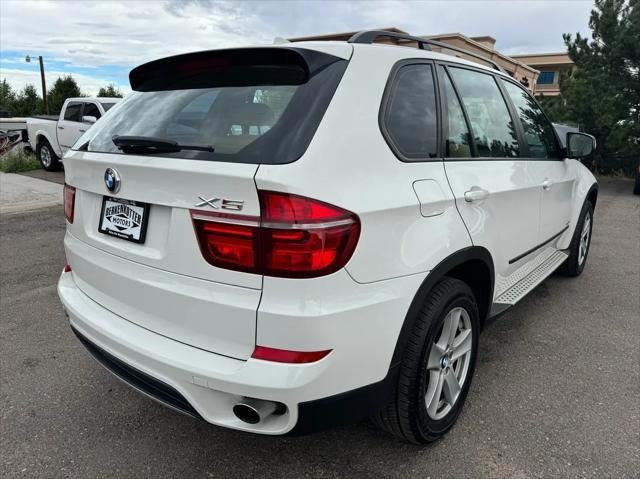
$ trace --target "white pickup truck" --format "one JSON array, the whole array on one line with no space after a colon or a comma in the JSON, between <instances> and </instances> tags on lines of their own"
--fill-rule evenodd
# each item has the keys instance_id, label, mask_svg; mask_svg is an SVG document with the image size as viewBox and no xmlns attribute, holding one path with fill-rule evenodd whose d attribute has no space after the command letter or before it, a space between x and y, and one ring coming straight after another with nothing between
<instances>
[{"instance_id":1,"label":"white pickup truck","mask_svg":"<svg viewBox=\"0 0 640 479\"><path fill-rule=\"evenodd\" d=\"M60 159L66 152L82 135L85 131L121 99L117 98L83 97L85 98L70 98L66 100L58 117L44 116L27 118L27 128L29 144L36 154L44 169L50 171L54 171L60 167Z\"/></svg>"}]
</instances>

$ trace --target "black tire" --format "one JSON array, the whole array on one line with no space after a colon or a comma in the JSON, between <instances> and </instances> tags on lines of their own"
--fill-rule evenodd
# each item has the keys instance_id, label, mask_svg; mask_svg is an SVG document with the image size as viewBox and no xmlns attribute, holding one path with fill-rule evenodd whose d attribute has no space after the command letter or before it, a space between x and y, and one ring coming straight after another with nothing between
<instances>
[{"instance_id":1,"label":"black tire","mask_svg":"<svg viewBox=\"0 0 640 479\"><path fill-rule=\"evenodd\" d=\"M59 158L55 153L48 140L42 138L38 143L36 149L36 155L41 164L42 168L48 171L56 171L60 169L61 165Z\"/></svg>"},{"instance_id":2,"label":"black tire","mask_svg":"<svg viewBox=\"0 0 640 479\"><path fill-rule=\"evenodd\" d=\"M569 256L561 266L556 271L557 275L572 277L579 276L583 271L586 264L591 243L593 223L593 206L589 201L585 201L568 250ZM580 262L580 246L582 234L587 216L590 218L588 240L584 257Z\"/></svg>"},{"instance_id":3,"label":"black tire","mask_svg":"<svg viewBox=\"0 0 640 479\"><path fill-rule=\"evenodd\" d=\"M372 417L373 422L384 430L403 440L417 444L424 444L432 442L443 436L454 424L464 404L475 368L478 347L479 331L479 315L476 300L470 288L463 282L456 279L445 277L429 294L416 319L413 330L404 351L399 373L399 377L390 402ZM457 398L448 413L437 421L428 415L425 396L428 390L429 377L427 363L434 341L439 337L448 313L459 306L468 313L471 325L471 347L470 360L465 378ZM452 368L455 363L452 359Z\"/></svg>"}]
</instances>

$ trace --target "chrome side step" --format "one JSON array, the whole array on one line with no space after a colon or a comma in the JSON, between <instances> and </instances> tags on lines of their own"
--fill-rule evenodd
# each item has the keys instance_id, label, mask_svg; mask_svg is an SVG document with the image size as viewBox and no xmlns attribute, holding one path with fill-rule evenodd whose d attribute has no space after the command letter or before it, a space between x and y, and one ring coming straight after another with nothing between
<instances>
[{"instance_id":1,"label":"chrome side step","mask_svg":"<svg viewBox=\"0 0 640 479\"><path fill-rule=\"evenodd\" d=\"M505 282L507 286L494 301L494 309L500 309L504 305L514 305L531 291L556 270L567 258L568 254L559 250L552 250L547 254L543 254L534 260L532 264L523 271L517 271L510 277Z\"/></svg>"}]
</instances>

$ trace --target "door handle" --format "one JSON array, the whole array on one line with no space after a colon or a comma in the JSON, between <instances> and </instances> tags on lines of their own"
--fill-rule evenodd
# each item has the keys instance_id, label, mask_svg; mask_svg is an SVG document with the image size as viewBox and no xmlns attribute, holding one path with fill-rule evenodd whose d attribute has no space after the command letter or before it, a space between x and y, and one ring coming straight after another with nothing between
<instances>
[{"instance_id":1,"label":"door handle","mask_svg":"<svg viewBox=\"0 0 640 479\"><path fill-rule=\"evenodd\" d=\"M542 184L542 186L545 191L550 191L553 185L553 184L551 180L545 179Z\"/></svg>"},{"instance_id":2,"label":"door handle","mask_svg":"<svg viewBox=\"0 0 640 479\"><path fill-rule=\"evenodd\" d=\"M477 186L474 186L469 190L464 193L464 197L466 202L480 201L485 199L489 196L490 192Z\"/></svg>"},{"instance_id":3,"label":"door handle","mask_svg":"<svg viewBox=\"0 0 640 479\"><path fill-rule=\"evenodd\" d=\"M62 126L58 126L57 128L62 130L63 129L65 128Z\"/></svg>"},{"instance_id":4,"label":"door handle","mask_svg":"<svg viewBox=\"0 0 640 479\"><path fill-rule=\"evenodd\" d=\"M86 129L79 129L79 132L83 132L82 133L86 132Z\"/></svg>"}]
</instances>

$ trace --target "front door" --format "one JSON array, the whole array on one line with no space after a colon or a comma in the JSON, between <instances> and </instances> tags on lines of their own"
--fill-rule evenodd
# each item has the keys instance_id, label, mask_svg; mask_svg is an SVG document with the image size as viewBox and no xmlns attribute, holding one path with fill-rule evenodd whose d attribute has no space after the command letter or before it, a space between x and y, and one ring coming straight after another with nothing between
<instances>
[{"instance_id":1,"label":"front door","mask_svg":"<svg viewBox=\"0 0 640 479\"><path fill-rule=\"evenodd\" d=\"M574 182L574 176L570 169L569 164L562 159L561 148L556 136L552 125L532 96L525 89L514 83L506 80L502 80L505 91L513 103L520 120L528 154L528 161L537 169L537 177L542 177L541 194L540 224L538 238L539 245L550 243L567 229L570 220Z\"/></svg>"}]
</instances>

